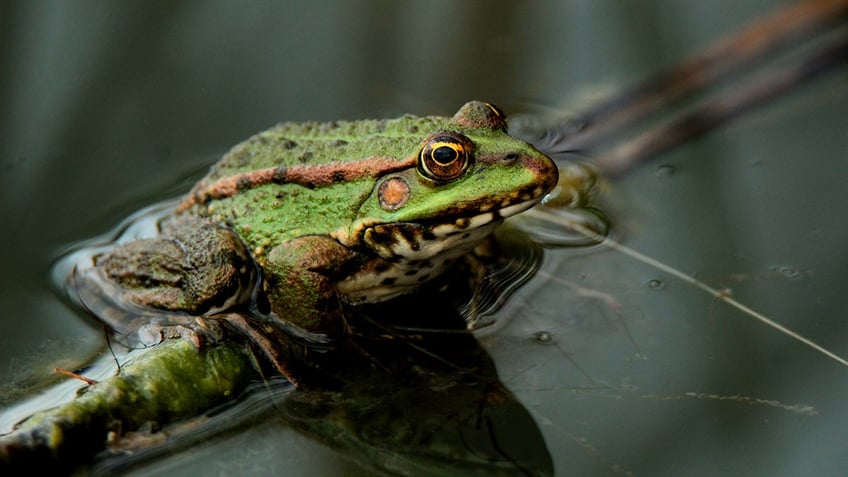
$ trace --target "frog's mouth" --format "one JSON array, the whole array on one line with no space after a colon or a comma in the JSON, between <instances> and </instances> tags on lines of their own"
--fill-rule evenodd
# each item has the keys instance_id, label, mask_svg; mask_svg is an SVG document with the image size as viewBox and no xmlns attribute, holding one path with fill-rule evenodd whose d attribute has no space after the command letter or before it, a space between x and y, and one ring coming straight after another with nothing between
<instances>
[{"instance_id":1,"label":"frog's mouth","mask_svg":"<svg viewBox=\"0 0 848 477\"><path fill-rule=\"evenodd\" d=\"M517 202L507 203L500 202L498 208L488 203L462 206L463 214L444 214L424 220L378 224L362 224L355 246L377 254L389 263L371 261L366 267L336 284L337 288L349 303L376 302L386 300L412 290L423 283L444 273L454 261L481 243L506 218L524 211L539 202L541 197L528 198L517 195Z\"/></svg>"}]
</instances>

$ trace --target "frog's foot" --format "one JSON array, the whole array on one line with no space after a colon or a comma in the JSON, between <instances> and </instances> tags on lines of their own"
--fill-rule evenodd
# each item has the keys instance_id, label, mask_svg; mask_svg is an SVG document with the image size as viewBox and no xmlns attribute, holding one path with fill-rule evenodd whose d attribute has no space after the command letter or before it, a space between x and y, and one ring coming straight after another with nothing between
<instances>
[{"instance_id":1,"label":"frog's foot","mask_svg":"<svg viewBox=\"0 0 848 477\"><path fill-rule=\"evenodd\" d=\"M225 313L215 317L230 326L233 330L247 339L251 346L258 350L278 372L286 378L296 387L300 387L301 383L297 376L302 365L308 363L308 346L273 324L259 321L250 317L237 313Z\"/></svg>"},{"instance_id":2,"label":"frog's foot","mask_svg":"<svg viewBox=\"0 0 848 477\"><path fill-rule=\"evenodd\" d=\"M138 339L144 346L153 346L169 339L187 339L199 350L225 339L245 339L252 348L260 352L276 370L297 387L301 386L297 376L299 368L296 364L305 362L307 347L304 343L299 343L297 339L271 323L261 322L247 315L233 312L204 317L196 315L190 323L176 325L152 323L143 324L136 332Z\"/></svg>"}]
</instances>

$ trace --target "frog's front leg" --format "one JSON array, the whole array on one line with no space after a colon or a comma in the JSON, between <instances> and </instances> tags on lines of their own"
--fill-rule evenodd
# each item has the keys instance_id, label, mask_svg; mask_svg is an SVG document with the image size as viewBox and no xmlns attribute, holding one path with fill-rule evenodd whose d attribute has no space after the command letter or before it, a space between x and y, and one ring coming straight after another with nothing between
<instances>
[{"instance_id":1,"label":"frog's front leg","mask_svg":"<svg viewBox=\"0 0 848 477\"><path fill-rule=\"evenodd\" d=\"M282 244L271 251L263 265L264 276L264 291L270 303L271 309L278 317L310 333L336 338L343 333L343 322L341 315L341 302L334 284L342 277L351 272L358 266L357 253L348 249L329 237L319 236L303 236Z\"/></svg>"}]
</instances>

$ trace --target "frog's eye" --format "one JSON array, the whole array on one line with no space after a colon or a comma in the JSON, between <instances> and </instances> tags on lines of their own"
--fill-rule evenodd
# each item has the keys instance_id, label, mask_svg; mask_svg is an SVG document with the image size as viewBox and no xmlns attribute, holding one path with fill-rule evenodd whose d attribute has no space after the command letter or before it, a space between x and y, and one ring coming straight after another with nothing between
<instances>
[{"instance_id":1,"label":"frog's eye","mask_svg":"<svg viewBox=\"0 0 848 477\"><path fill-rule=\"evenodd\" d=\"M469 140L463 136L444 134L440 134L428 139L420 152L417 166L420 173L425 177L433 181L440 183L448 182L461 177L471 163L471 151L473 146Z\"/></svg>"}]
</instances>

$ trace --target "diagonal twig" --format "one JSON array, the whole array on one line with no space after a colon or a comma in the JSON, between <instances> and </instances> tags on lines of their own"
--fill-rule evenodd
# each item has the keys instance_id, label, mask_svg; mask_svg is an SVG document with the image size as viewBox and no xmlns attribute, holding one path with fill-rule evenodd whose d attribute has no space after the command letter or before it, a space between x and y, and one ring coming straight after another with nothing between
<instances>
[{"instance_id":1,"label":"diagonal twig","mask_svg":"<svg viewBox=\"0 0 848 477\"><path fill-rule=\"evenodd\" d=\"M758 75L737 86L733 90L720 93L707 102L678 116L666 123L652 128L598 155L594 163L607 175L614 176L624 173L638 163L654 157L667 150L692 138L707 132L768 102L840 66L848 66L848 35L839 40L815 50L807 56L795 60L777 70Z\"/></svg>"},{"instance_id":2,"label":"diagonal twig","mask_svg":"<svg viewBox=\"0 0 848 477\"><path fill-rule=\"evenodd\" d=\"M686 59L677 65L579 115L582 123L581 131L573 132L573 123L558 124L548 130L545 136L534 142L541 150L555 156L562 153L577 152L595 154L600 149L610 147L614 138L636 127L651 117L694 97L702 95L735 78L781 55L845 27L848 22L848 0L808 0L792 4L748 25L739 32L719 41ZM602 172L614 174L621 173L637 163L707 131L834 68L845 64L845 38L838 38L829 44L810 51L783 67L778 67L739 86L735 83L731 92L719 92L696 108L665 124L625 142L599 160Z\"/></svg>"}]
</instances>

